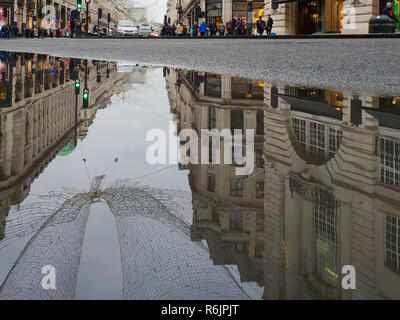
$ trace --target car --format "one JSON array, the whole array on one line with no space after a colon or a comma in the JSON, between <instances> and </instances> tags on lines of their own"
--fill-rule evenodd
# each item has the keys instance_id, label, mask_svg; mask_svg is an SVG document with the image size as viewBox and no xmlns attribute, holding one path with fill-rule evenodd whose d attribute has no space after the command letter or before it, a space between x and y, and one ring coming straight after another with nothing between
<instances>
[{"instance_id":1,"label":"car","mask_svg":"<svg viewBox=\"0 0 400 320\"><path fill-rule=\"evenodd\" d=\"M127 20L119 20L117 24L116 32L117 36L123 36L121 37L130 36L136 37L139 36L139 31L137 26L135 26L133 21Z\"/></svg>"},{"instance_id":2,"label":"car","mask_svg":"<svg viewBox=\"0 0 400 320\"><path fill-rule=\"evenodd\" d=\"M150 37L153 31L152 26L148 25L141 25L139 28L139 36L142 37Z\"/></svg>"}]
</instances>

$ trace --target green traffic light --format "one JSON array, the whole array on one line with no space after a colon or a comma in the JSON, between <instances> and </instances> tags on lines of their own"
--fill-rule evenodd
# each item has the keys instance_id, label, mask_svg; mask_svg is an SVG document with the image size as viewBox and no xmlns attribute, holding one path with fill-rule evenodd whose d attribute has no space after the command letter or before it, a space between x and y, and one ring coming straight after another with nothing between
<instances>
[{"instance_id":1,"label":"green traffic light","mask_svg":"<svg viewBox=\"0 0 400 320\"><path fill-rule=\"evenodd\" d=\"M80 86L80 82L76 82L75 85L75 87L79 88Z\"/></svg>"},{"instance_id":2,"label":"green traffic light","mask_svg":"<svg viewBox=\"0 0 400 320\"><path fill-rule=\"evenodd\" d=\"M88 93L84 93L83 96L84 100L87 100L89 96L89 94Z\"/></svg>"}]
</instances>

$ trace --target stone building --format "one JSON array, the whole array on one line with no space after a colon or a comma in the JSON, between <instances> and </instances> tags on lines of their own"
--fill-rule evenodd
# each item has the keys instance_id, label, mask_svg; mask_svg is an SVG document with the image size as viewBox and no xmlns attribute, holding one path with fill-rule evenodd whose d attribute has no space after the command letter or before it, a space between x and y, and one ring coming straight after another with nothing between
<instances>
[{"instance_id":1,"label":"stone building","mask_svg":"<svg viewBox=\"0 0 400 320\"><path fill-rule=\"evenodd\" d=\"M78 139L84 139L98 109L106 106L112 94L116 93L118 85L126 79L126 74L117 73L116 63L104 63L99 61L82 63L83 68L76 74L81 81L83 87L88 87L90 95L88 108L84 108L81 95L76 99L74 84L74 70L73 65L77 66L81 61L77 59L66 59L36 54L21 54L7 53L0 64L1 77L0 86L0 201L1 205L0 216L0 240L4 232L4 223L11 205L15 205L21 203L29 193L30 186L50 162L59 154L64 156L74 150Z\"/></svg>"},{"instance_id":2,"label":"stone building","mask_svg":"<svg viewBox=\"0 0 400 320\"><path fill-rule=\"evenodd\" d=\"M381 13L386 4L385 0L357 0L353 1L349 0L312 0L306 1L284 0L265 0L263 1L252 1L253 8L251 13L254 23L261 16L265 17L267 14L271 14L274 20L273 32L279 35L288 35L324 33L363 34L368 33L368 22L371 17ZM243 21L248 21L247 0L168 0L167 16L173 21L180 20L190 26L196 21L200 21L204 19L208 22L214 18L218 23L221 21L226 22L236 16L242 17ZM253 35L255 30L253 27Z\"/></svg>"},{"instance_id":3,"label":"stone building","mask_svg":"<svg viewBox=\"0 0 400 320\"><path fill-rule=\"evenodd\" d=\"M399 168L400 134L397 115L393 114L388 118L386 112L394 112L396 100L313 89L298 89L287 87L265 86L265 124L267 128L264 145L265 171L265 282L267 286L264 291L266 299L330 298L339 299L396 299L400 298L399 229L400 214L399 207ZM342 290L342 268L346 265L354 266L356 273L356 290Z\"/></svg>"},{"instance_id":4,"label":"stone building","mask_svg":"<svg viewBox=\"0 0 400 320\"><path fill-rule=\"evenodd\" d=\"M33 29L37 27L45 27L45 21L51 21L52 18L55 23L55 27L62 28L67 27L71 19L71 11L75 10L77 2L73 0L61 0L57 1L51 0L0 0L0 19L2 23L6 23L14 28L18 28L19 33L23 34L26 29ZM110 14L112 22L110 27L113 27L119 19L125 19L128 17L123 6L124 2L119 0L118 1L92 0L89 6L89 30L92 30L93 25L98 24L102 28L107 27L108 21L108 14ZM86 17L86 5L84 0L82 2L83 7L80 16L82 23ZM99 20L98 13L98 8L102 8L102 16ZM50 19L44 19L47 15ZM50 9L46 7L44 6L50 6Z\"/></svg>"},{"instance_id":5,"label":"stone building","mask_svg":"<svg viewBox=\"0 0 400 320\"><path fill-rule=\"evenodd\" d=\"M244 110L244 128L257 128L263 122L262 129L255 137L256 171L252 175L244 177L235 175L232 165L216 164L195 164L181 165L181 170L187 170L193 201L192 241L206 240L215 264L237 264L243 281L254 281L264 287L261 293L265 299L398 299L400 295L400 205L399 201L400 183L400 129L397 109L399 102L393 97L384 98L315 88L297 88L283 85L277 86L257 81L204 73L167 69L165 73L171 108L178 132L189 127L196 130L215 128L222 129L238 125L236 110ZM342 289L342 268L347 265L354 266L356 273L356 290ZM257 113L263 116L263 120L257 120ZM258 150L262 144L261 156Z\"/></svg>"}]
</instances>

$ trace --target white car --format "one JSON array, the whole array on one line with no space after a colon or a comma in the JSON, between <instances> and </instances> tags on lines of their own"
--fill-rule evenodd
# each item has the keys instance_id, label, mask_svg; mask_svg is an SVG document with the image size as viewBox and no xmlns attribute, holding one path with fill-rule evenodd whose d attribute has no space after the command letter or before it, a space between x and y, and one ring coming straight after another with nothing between
<instances>
[{"instance_id":1,"label":"white car","mask_svg":"<svg viewBox=\"0 0 400 320\"><path fill-rule=\"evenodd\" d=\"M137 26L135 26L133 21L127 20L119 20L117 24L117 27L116 32L117 36L123 36L121 37L130 36L136 37L134 36L139 36L139 31Z\"/></svg>"},{"instance_id":2,"label":"white car","mask_svg":"<svg viewBox=\"0 0 400 320\"><path fill-rule=\"evenodd\" d=\"M153 32L152 26L148 25L141 25L139 28L139 36L142 37L148 37L152 36L152 32Z\"/></svg>"}]
</instances>

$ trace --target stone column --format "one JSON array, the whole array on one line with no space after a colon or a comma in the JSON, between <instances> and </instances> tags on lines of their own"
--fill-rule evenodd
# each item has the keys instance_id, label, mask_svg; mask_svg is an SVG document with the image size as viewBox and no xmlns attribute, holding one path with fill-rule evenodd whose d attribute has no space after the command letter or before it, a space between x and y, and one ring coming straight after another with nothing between
<instances>
[{"instance_id":1,"label":"stone column","mask_svg":"<svg viewBox=\"0 0 400 320\"><path fill-rule=\"evenodd\" d=\"M224 25L225 23L232 19L232 0L222 0L222 13Z\"/></svg>"}]
</instances>

